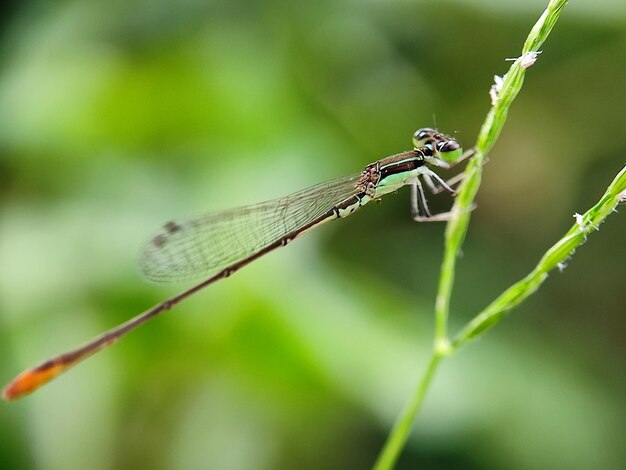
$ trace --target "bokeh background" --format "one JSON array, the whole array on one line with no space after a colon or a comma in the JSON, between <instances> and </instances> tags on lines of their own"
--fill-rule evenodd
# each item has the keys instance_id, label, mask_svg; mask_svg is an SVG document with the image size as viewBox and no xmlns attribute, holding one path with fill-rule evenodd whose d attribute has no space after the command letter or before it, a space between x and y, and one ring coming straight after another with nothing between
<instances>
[{"instance_id":1,"label":"bokeh background","mask_svg":"<svg viewBox=\"0 0 626 470\"><path fill-rule=\"evenodd\" d=\"M50 356L77 345L188 286L144 283L135 266L139 248L164 221L276 197L334 177L359 171L366 163L409 148L415 128L435 125L471 146L489 105L488 91L494 75L504 73L547 1L333 1L299 2L123 0L30 1L3 2L0 58L0 382ZM327 225L192 298L23 401L0 404L0 460L2 468L79 469L363 469L371 466L394 420L422 371L432 340L434 298L442 249L443 225L411 222L407 189L342 221ZM542 289L485 337L443 364L397 468L530 469L624 468L624 405L625 215L617 213L576 254L562 273L553 273ZM529 75L488 164L459 267L450 327L454 332L511 283L523 276L573 222L572 216L595 203L626 158L626 3L616 0L570 3ZM451 201L444 195L431 198L434 210L447 210Z\"/></svg>"}]
</instances>

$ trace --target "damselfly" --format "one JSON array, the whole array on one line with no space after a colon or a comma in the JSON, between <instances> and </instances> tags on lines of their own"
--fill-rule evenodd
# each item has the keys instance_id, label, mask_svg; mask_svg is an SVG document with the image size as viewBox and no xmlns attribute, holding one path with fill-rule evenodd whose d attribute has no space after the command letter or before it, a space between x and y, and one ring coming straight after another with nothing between
<instances>
[{"instance_id":1,"label":"damselfly","mask_svg":"<svg viewBox=\"0 0 626 470\"><path fill-rule=\"evenodd\" d=\"M454 196L455 192L451 186L426 165L449 168L467 156L455 140L429 128L417 130L413 137L414 149L385 158L366 166L362 172L323 183L281 198L258 204L214 213L180 222L174 221L166 223L161 230L145 247L141 255L140 266L147 279L158 281L179 281L204 276L205 280L108 331L82 346L53 358L17 376L3 391L4 399L15 399L33 391L74 365L113 343L148 320L167 310L206 286L231 275L236 271L277 248L284 246L300 235L328 221L348 216L370 201L378 199L406 185L411 186L411 206L414 219L418 221L445 220L448 214L431 215L420 178L433 193L445 190Z\"/></svg>"}]
</instances>

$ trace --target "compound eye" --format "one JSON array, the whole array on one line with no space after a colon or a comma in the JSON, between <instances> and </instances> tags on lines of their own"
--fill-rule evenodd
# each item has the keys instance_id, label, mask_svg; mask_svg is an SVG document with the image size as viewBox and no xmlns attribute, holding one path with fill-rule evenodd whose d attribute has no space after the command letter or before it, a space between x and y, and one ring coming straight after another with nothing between
<instances>
[{"instance_id":1,"label":"compound eye","mask_svg":"<svg viewBox=\"0 0 626 470\"><path fill-rule=\"evenodd\" d=\"M435 136L437 135L437 131L431 128L421 128L414 133L413 139L413 143L415 148L419 148L435 140Z\"/></svg>"},{"instance_id":2,"label":"compound eye","mask_svg":"<svg viewBox=\"0 0 626 470\"><path fill-rule=\"evenodd\" d=\"M437 133L434 129L430 128L422 128L415 132L414 136L415 140L420 141L426 140L427 139L431 137Z\"/></svg>"},{"instance_id":3,"label":"compound eye","mask_svg":"<svg viewBox=\"0 0 626 470\"><path fill-rule=\"evenodd\" d=\"M437 147L438 151L443 153L454 152L460 149L460 147L459 143L453 140L448 140L446 141L437 143Z\"/></svg>"},{"instance_id":4,"label":"compound eye","mask_svg":"<svg viewBox=\"0 0 626 470\"><path fill-rule=\"evenodd\" d=\"M444 161L448 163L455 162L462 156L463 150L459 143L454 140L446 140L437 144L438 156Z\"/></svg>"}]
</instances>

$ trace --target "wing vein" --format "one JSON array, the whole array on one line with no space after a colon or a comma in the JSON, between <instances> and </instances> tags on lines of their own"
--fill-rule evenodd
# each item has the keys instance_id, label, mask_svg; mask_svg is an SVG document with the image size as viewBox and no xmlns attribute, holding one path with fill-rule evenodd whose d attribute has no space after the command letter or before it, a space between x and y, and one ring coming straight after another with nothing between
<instances>
[{"instance_id":1,"label":"wing vein","mask_svg":"<svg viewBox=\"0 0 626 470\"><path fill-rule=\"evenodd\" d=\"M335 205L358 193L357 185L360 174L339 178L305 189L284 197L248 206L208 214L186 220L167 223L145 246L140 255L140 269L148 279L159 282L173 282L214 275L231 265L252 255L296 230L312 222L327 212Z\"/></svg>"}]
</instances>

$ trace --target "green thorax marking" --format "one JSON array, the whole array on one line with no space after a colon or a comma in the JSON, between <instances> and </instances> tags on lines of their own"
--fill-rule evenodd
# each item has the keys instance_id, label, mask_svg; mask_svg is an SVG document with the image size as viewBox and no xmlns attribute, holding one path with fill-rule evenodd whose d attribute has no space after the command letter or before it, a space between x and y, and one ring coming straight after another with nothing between
<instances>
[{"instance_id":1,"label":"green thorax marking","mask_svg":"<svg viewBox=\"0 0 626 470\"><path fill-rule=\"evenodd\" d=\"M397 190L401 187L409 183L425 170L424 156L433 155L429 147L423 147L421 148L388 157L380 160L376 163L379 173L379 179L375 188L374 199Z\"/></svg>"}]
</instances>

